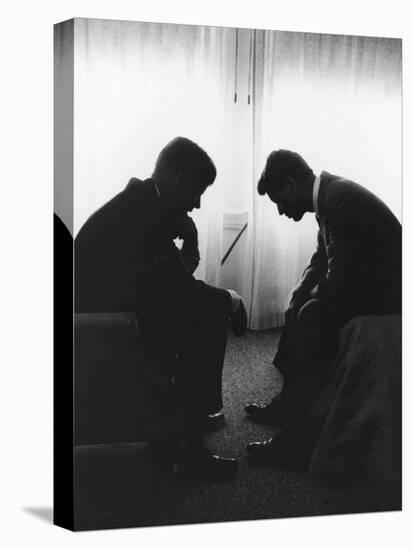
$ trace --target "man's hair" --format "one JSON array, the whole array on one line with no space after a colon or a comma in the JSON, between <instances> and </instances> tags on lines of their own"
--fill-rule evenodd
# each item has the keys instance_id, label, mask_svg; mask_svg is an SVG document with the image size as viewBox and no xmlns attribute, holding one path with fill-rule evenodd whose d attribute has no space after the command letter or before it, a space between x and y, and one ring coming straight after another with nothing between
<instances>
[{"instance_id":1,"label":"man's hair","mask_svg":"<svg viewBox=\"0 0 412 550\"><path fill-rule=\"evenodd\" d=\"M194 142L184 137L176 137L165 146L161 151L157 159L153 176L161 177L167 175L175 176L182 174L192 177L201 186L206 187L212 184L216 177L216 169L214 163L205 151Z\"/></svg>"},{"instance_id":2,"label":"man's hair","mask_svg":"<svg viewBox=\"0 0 412 550\"><path fill-rule=\"evenodd\" d=\"M267 159L266 164L258 183L258 194L263 195L267 192L269 188L276 189L280 189L285 185L287 176L292 177L301 182L305 181L309 178L314 176L313 171L302 157L298 153L287 150L281 149L271 152Z\"/></svg>"}]
</instances>

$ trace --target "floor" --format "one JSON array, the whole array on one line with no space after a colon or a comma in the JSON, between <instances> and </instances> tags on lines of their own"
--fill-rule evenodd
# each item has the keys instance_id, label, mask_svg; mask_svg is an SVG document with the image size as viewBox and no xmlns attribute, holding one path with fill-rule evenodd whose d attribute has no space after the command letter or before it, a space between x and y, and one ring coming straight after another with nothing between
<instances>
[{"instance_id":1,"label":"floor","mask_svg":"<svg viewBox=\"0 0 412 550\"><path fill-rule=\"evenodd\" d=\"M76 528L80 530L140 526L152 526L227 521L397 510L401 507L400 488L388 484L370 485L360 484L342 487L325 485L303 473L260 466L251 463L246 454L245 447L248 441L266 438L272 434L271 428L256 424L247 419L243 411L244 404L250 399L264 399L281 388L281 377L270 363L280 334L276 331L249 332L240 339L229 338L225 364L224 383L225 420L207 439L207 444L211 450L223 455L237 457L240 468L235 479L221 482L197 482L156 472L148 459L146 443L129 443L110 445L94 445L77 447L75 455L75 490Z\"/></svg>"}]
</instances>

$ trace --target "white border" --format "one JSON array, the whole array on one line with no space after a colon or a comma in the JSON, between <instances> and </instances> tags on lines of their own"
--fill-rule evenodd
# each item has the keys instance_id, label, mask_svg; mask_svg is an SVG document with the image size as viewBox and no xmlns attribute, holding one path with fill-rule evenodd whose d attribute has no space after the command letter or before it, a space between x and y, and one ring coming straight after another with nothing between
<instances>
[{"instance_id":1,"label":"white border","mask_svg":"<svg viewBox=\"0 0 412 550\"><path fill-rule=\"evenodd\" d=\"M52 24L75 16L233 26L350 34L402 37L404 41L405 155L407 150L407 97L411 96L410 75L411 47L407 2L396 0L386 3L375 0L356 0L267 1L253 0L249 5L221 0L202 2L183 0L101 0L15 1L3 6L1 22L1 124L2 142L0 219L1 227L1 329L0 438L0 516L1 520L0 543L5 548L91 548L112 548L117 543L123 548L189 548L258 547L355 549L367 545L373 549L406 548L407 523L411 520L409 509L409 474L405 476L405 512L263 521L144 529L130 529L72 534L42 521L24 510L31 507L52 507L52 255L52 103L53 83ZM407 399L410 386L409 354L404 358L406 426L410 417ZM404 241L409 242L409 218L404 214ZM410 253L406 257L404 280L410 280ZM404 209L409 198L406 172L404 172ZM405 337L410 331L408 314L404 321ZM405 465L410 457L408 437L406 441ZM410 304L410 292L405 288L406 304Z\"/></svg>"}]
</instances>

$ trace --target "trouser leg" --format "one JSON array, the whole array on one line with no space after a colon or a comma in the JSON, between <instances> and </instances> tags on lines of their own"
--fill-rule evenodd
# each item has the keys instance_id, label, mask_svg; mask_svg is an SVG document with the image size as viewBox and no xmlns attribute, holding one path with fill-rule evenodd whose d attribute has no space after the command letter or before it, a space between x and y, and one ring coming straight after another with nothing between
<instances>
[{"instance_id":1,"label":"trouser leg","mask_svg":"<svg viewBox=\"0 0 412 550\"><path fill-rule=\"evenodd\" d=\"M301 379L300 372L302 369L302 364L304 364L306 359L302 342L302 337L299 324L296 319L285 323L281 333L277 350L274 358L273 363L278 369L284 377L285 380L297 380Z\"/></svg>"},{"instance_id":2,"label":"trouser leg","mask_svg":"<svg viewBox=\"0 0 412 550\"><path fill-rule=\"evenodd\" d=\"M338 347L338 336L340 327L348 320L356 314L356 310L347 302L330 301L317 299L310 299L302 307L296 319L286 323L281 335L278 349L273 362L285 378L282 393L282 408L290 423L301 423L303 417L307 415L317 401L323 389L333 374L333 366Z\"/></svg>"},{"instance_id":3,"label":"trouser leg","mask_svg":"<svg viewBox=\"0 0 412 550\"><path fill-rule=\"evenodd\" d=\"M178 352L180 363L176 384L178 388L178 400L186 404L192 418L197 418L196 422L201 425L207 414L215 412L221 409L223 405L222 396L222 377L227 337L227 328L224 319L215 325L204 326L184 327L179 336L179 343ZM189 421L193 426L193 421Z\"/></svg>"},{"instance_id":4,"label":"trouser leg","mask_svg":"<svg viewBox=\"0 0 412 550\"><path fill-rule=\"evenodd\" d=\"M142 327L153 348L163 347L178 355L179 359L175 380L176 406L181 430L192 438L204 432L205 416L222 408L222 374L226 345L228 320L230 311L230 298L228 293L208 286L204 297L191 304L183 304L179 306L166 308L156 315L151 311L142 321Z\"/></svg>"},{"instance_id":5,"label":"trouser leg","mask_svg":"<svg viewBox=\"0 0 412 550\"><path fill-rule=\"evenodd\" d=\"M279 349L274 359L274 363L286 377L282 400L289 415L290 421L286 430L277 444L284 444L286 457L298 455L303 467L307 467L313 450L323 425L330 403L330 397L327 391L328 385L334 374L334 362L338 349L339 329L354 316L380 311L376 305L374 310L371 305L350 300L310 299L300 310L296 321L286 325L280 341Z\"/></svg>"},{"instance_id":6,"label":"trouser leg","mask_svg":"<svg viewBox=\"0 0 412 550\"><path fill-rule=\"evenodd\" d=\"M200 369L202 373L202 378L201 399L207 414L212 414L217 412L222 409L223 405L222 388L222 378L227 339L227 326L221 324L220 326L212 327L202 337L203 350Z\"/></svg>"},{"instance_id":7,"label":"trouser leg","mask_svg":"<svg viewBox=\"0 0 412 550\"><path fill-rule=\"evenodd\" d=\"M358 313L357 309L348 301L320 299L315 298L307 301L300 310L296 319L285 324L273 363L290 383L303 384L322 383L327 377L338 348L338 336L340 328L351 318Z\"/></svg>"},{"instance_id":8,"label":"trouser leg","mask_svg":"<svg viewBox=\"0 0 412 550\"><path fill-rule=\"evenodd\" d=\"M183 360L188 386L194 388L199 394L199 405L204 415L219 411L223 407L222 394L222 375L226 350L228 321L229 317L228 296L219 289L209 287L206 299L195 307L181 314L178 330L178 353Z\"/></svg>"}]
</instances>

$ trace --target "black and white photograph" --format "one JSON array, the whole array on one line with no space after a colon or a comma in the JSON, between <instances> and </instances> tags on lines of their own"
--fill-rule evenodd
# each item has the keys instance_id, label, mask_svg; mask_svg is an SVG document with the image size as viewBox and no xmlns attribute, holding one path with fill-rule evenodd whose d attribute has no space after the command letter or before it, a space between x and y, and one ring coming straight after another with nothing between
<instances>
[{"instance_id":1,"label":"black and white photograph","mask_svg":"<svg viewBox=\"0 0 412 550\"><path fill-rule=\"evenodd\" d=\"M67 403L72 404L73 479L64 477L56 453L55 523L77 530L136 527L401 510L401 490L402 132L402 40L396 38L78 18L55 25L55 195L57 279L61 276L64 238L74 277L74 328L62 322L56 332L59 345L74 338L73 363L59 359L65 349L56 350L56 442L64 444L58 421L65 401L60 394L60 379L73 382ZM72 515L67 510L65 483L73 481Z\"/></svg>"},{"instance_id":2,"label":"black and white photograph","mask_svg":"<svg viewBox=\"0 0 412 550\"><path fill-rule=\"evenodd\" d=\"M408 548L411 513L410 362L410 117L412 40L406 2L301 0L275 1L111 0L17 0L4 6L0 39L2 55L1 116L2 154L1 387L0 548L131 549L261 550L265 548L323 550Z\"/></svg>"}]
</instances>

